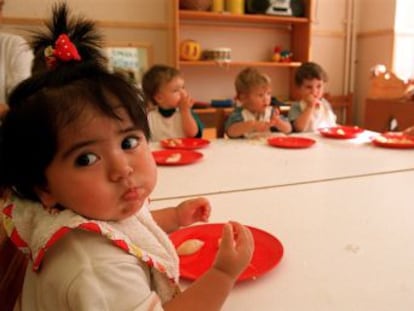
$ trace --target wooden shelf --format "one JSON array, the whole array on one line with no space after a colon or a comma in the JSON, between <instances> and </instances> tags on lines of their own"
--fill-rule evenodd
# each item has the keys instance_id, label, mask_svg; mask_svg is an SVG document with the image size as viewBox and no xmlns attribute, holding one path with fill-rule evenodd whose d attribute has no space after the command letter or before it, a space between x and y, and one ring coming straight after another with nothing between
<instances>
[{"instance_id":1,"label":"wooden shelf","mask_svg":"<svg viewBox=\"0 0 414 311\"><path fill-rule=\"evenodd\" d=\"M279 62L267 62L245 61L235 61L225 62L209 61L205 61L200 60L200 61L179 61L180 66L199 67L205 66L212 67L210 66L225 67L223 68L230 67L245 67L249 66L260 67L268 67L291 68L295 68L300 66L301 62L291 62L287 63Z\"/></svg>"},{"instance_id":2,"label":"wooden shelf","mask_svg":"<svg viewBox=\"0 0 414 311\"><path fill-rule=\"evenodd\" d=\"M277 16L273 16L257 14L241 14L219 13L199 11L183 10L179 10L179 16L180 20L192 20L214 22L223 22L236 23L234 22L245 23L267 24L271 25L278 24L299 24L303 23L305 24L309 22L309 19L304 17Z\"/></svg>"}]
</instances>

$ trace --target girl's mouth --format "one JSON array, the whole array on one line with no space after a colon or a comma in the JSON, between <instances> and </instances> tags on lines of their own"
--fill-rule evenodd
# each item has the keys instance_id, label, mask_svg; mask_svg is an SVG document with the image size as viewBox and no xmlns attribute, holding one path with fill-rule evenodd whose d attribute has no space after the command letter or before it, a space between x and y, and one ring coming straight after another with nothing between
<instances>
[{"instance_id":1,"label":"girl's mouth","mask_svg":"<svg viewBox=\"0 0 414 311\"><path fill-rule=\"evenodd\" d=\"M139 189L136 187L132 188L130 188L122 195L122 199L123 199L127 201L134 201L139 199L140 197Z\"/></svg>"}]
</instances>

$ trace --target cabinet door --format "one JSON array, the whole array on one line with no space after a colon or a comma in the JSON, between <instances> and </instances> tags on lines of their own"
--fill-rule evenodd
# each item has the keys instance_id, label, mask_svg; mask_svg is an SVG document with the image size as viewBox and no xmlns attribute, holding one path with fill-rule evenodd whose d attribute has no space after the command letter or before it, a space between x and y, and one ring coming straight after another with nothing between
<instances>
[{"instance_id":1,"label":"cabinet door","mask_svg":"<svg viewBox=\"0 0 414 311\"><path fill-rule=\"evenodd\" d=\"M403 130L408 127L414 125L414 101L403 101L399 99L392 100L368 99L366 101L365 114L365 118L364 127L370 130L380 132L384 132L389 130L390 122L393 119L395 119L398 125L397 130Z\"/></svg>"}]
</instances>

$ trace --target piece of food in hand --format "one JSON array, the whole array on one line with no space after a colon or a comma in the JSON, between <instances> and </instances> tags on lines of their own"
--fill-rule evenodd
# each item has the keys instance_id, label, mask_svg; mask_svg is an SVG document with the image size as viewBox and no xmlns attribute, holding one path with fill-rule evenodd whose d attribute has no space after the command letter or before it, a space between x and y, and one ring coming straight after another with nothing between
<instances>
[{"instance_id":1,"label":"piece of food in hand","mask_svg":"<svg viewBox=\"0 0 414 311\"><path fill-rule=\"evenodd\" d=\"M166 162L169 163L175 163L180 161L181 159L181 154L179 153L174 153L170 155L166 158Z\"/></svg>"},{"instance_id":2,"label":"piece of food in hand","mask_svg":"<svg viewBox=\"0 0 414 311\"><path fill-rule=\"evenodd\" d=\"M186 255L191 255L197 252L204 246L205 242L201 240L197 239L189 239L182 243L177 247L177 254L181 256Z\"/></svg>"}]
</instances>

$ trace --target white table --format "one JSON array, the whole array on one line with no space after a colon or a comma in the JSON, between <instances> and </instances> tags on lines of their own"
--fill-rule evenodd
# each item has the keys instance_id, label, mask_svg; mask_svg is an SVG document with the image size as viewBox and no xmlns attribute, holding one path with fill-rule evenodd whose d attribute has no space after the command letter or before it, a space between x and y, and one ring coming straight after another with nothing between
<instances>
[{"instance_id":1,"label":"white table","mask_svg":"<svg viewBox=\"0 0 414 311\"><path fill-rule=\"evenodd\" d=\"M414 206L413 202L414 160L414 150L379 149L369 143L372 132L367 132L364 136L353 140L340 140L328 139L315 134L300 134L316 139L317 143L312 148L300 150L277 149L267 146L264 141L230 140L213 140L208 148L201 150L205 156L201 162L189 166L171 167L160 167L158 185L152 197L152 208L177 205L184 198L203 195L209 198L213 208L210 222L223 222L234 220L265 230L279 238L284 247L285 256L277 267L254 281L247 281L236 285L224 306L224 310L289 310L347 311L351 310L402 311L414 310ZM184 287L190 283L184 282Z\"/></svg>"},{"instance_id":2,"label":"white table","mask_svg":"<svg viewBox=\"0 0 414 311\"><path fill-rule=\"evenodd\" d=\"M206 195L256 189L264 189L279 186L286 186L372 175L414 169L414 150L406 150L386 149L373 146L369 138L375 133L367 131L357 139L341 140L325 138L316 133L300 134L317 140L316 144L310 148L304 149L281 149L268 146L264 140L233 140L225 139L213 140L207 148L196 150L204 154L204 158L199 162L185 166L160 166L157 186L151 196L152 200L159 200L199 195ZM152 144L153 149L159 149L158 144Z\"/></svg>"},{"instance_id":3,"label":"white table","mask_svg":"<svg viewBox=\"0 0 414 311\"><path fill-rule=\"evenodd\" d=\"M413 191L414 169L377 174L367 157L362 160L369 168L353 163L360 168L349 168L352 173L360 175L365 171L375 173L366 176L262 189L224 193L208 196L212 204L211 222L223 222L233 219L249 225L263 229L278 237L284 246L285 254L280 264L273 270L254 281L247 281L236 285L226 302L223 311L244 310L271 310L366 311L370 310L381 311L414 311L414 216ZM413 152L385 150L375 150L380 156L370 158L373 163L377 160L390 170L398 167L393 158L408 162L407 156L414 158ZM181 199L153 201L153 208L176 205ZM332 144L334 150L344 149L338 141ZM328 164L320 169L333 176L332 172L324 169L335 166ZM361 157L367 153L359 150L367 147L354 147ZM345 174L348 170L336 168L335 174ZM322 156L315 148L315 156ZM305 179L309 171L300 176ZM314 159L309 157L303 161Z\"/></svg>"}]
</instances>

